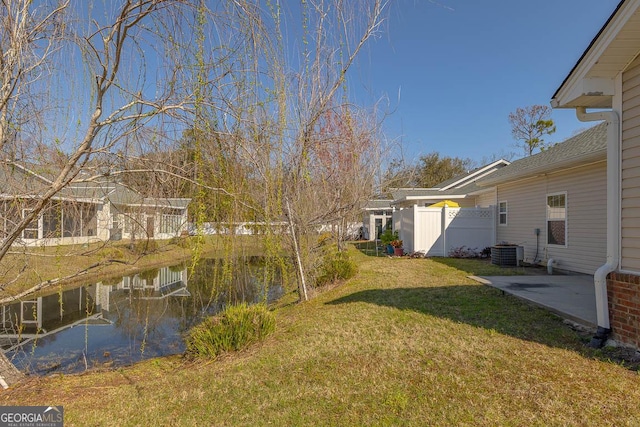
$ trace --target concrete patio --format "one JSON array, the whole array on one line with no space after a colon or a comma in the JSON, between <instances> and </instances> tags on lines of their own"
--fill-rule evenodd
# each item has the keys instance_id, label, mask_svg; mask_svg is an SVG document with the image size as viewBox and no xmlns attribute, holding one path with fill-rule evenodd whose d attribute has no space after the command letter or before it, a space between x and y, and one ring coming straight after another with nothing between
<instances>
[{"instance_id":1,"label":"concrete patio","mask_svg":"<svg viewBox=\"0 0 640 427\"><path fill-rule=\"evenodd\" d=\"M595 295L593 276L584 274L569 274L565 275L534 275L512 276L469 276L473 279L485 284L496 288L549 310L566 319L591 327L597 327Z\"/></svg>"}]
</instances>

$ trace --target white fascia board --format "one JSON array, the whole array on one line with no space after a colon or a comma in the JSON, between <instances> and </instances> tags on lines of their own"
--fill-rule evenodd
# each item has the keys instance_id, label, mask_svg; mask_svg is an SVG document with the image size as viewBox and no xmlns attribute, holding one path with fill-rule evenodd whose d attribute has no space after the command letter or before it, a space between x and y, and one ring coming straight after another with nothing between
<instances>
[{"instance_id":1,"label":"white fascia board","mask_svg":"<svg viewBox=\"0 0 640 427\"><path fill-rule=\"evenodd\" d=\"M492 173L495 167L500 164L505 164L505 166L510 164L509 162L503 159L500 159L496 161L477 170L471 174L469 174L457 181L445 187L439 189L439 191L445 191L451 188L456 188L467 184L483 177L488 174Z\"/></svg>"},{"instance_id":2,"label":"white fascia board","mask_svg":"<svg viewBox=\"0 0 640 427\"><path fill-rule=\"evenodd\" d=\"M427 196L407 196L404 198L394 202L394 203L406 201L425 200L431 200L454 199L463 199L467 196L465 195L431 195Z\"/></svg>"},{"instance_id":3,"label":"white fascia board","mask_svg":"<svg viewBox=\"0 0 640 427\"><path fill-rule=\"evenodd\" d=\"M627 0L622 3L606 23L600 31L561 85L556 92L551 100L551 104L553 108L575 108L576 104L570 104L581 96L576 94L580 93L585 96L585 91L596 93L610 91L602 88L595 82L587 83L583 83L588 77L589 73L605 54L608 48L629 20L640 6L640 0ZM609 76L612 80L611 96L613 94L613 78L616 76ZM590 107L587 105L581 105L579 106ZM630 62L634 58L630 58Z\"/></svg>"},{"instance_id":4,"label":"white fascia board","mask_svg":"<svg viewBox=\"0 0 640 427\"><path fill-rule=\"evenodd\" d=\"M586 103L580 98L589 97L597 97L600 99L607 97L612 98L615 93L615 79L611 78L590 78L586 77L574 82L570 86L566 86L566 89L560 92L551 102L552 108L573 108L576 106L582 106L589 107L592 105L581 105Z\"/></svg>"}]
</instances>

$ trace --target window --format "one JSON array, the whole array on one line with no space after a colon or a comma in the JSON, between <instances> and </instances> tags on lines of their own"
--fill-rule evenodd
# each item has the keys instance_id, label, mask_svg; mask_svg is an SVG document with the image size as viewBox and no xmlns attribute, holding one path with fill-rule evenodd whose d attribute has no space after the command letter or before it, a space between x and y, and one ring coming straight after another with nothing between
<instances>
[{"instance_id":1,"label":"window","mask_svg":"<svg viewBox=\"0 0 640 427\"><path fill-rule=\"evenodd\" d=\"M131 234L140 235L144 233L144 229L142 225L143 218L142 214L136 212L132 212L124 215L124 233Z\"/></svg>"},{"instance_id":2,"label":"window","mask_svg":"<svg viewBox=\"0 0 640 427\"><path fill-rule=\"evenodd\" d=\"M95 236L97 231L97 222L96 205L91 204L87 205L83 205L81 210L82 224L82 236Z\"/></svg>"},{"instance_id":3,"label":"window","mask_svg":"<svg viewBox=\"0 0 640 427\"><path fill-rule=\"evenodd\" d=\"M42 216L43 226L43 238L58 238L62 236L61 230L62 224L62 210L60 205L55 204L45 209Z\"/></svg>"},{"instance_id":4,"label":"window","mask_svg":"<svg viewBox=\"0 0 640 427\"><path fill-rule=\"evenodd\" d=\"M2 201L4 202L0 202L0 238L6 237L10 231L11 226L10 219L10 203L6 201Z\"/></svg>"},{"instance_id":5,"label":"window","mask_svg":"<svg viewBox=\"0 0 640 427\"><path fill-rule=\"evenodd\" d=\"M560 193L556 194L547 195L547 243L550 245L566 246L566 197L566 193Z\"/></svg>"},{"instance_id":6,"label":"window","mask_svg":"<svg viewBox=\"0 0 640 427\"><path fill-rule=\"evenodd\" d=\"M38 239L38 233L39 229L38 224L38 219L36 218L27 225L23 230L22 234L24 239ZM22 217L25 218L31 211L30 209L22 209Z\"/></svg>"},{"instance_id":7,"label":"window","mask_svg":"<svg viewBox=\"0 0 640 427\"><path fill-rule=\"evenodd\" d=\"M161 224L160 229L161 227L160 233L166 233L171 234L175 233L180 229L182 221L182 215L163 214L161 218Z\"/></svg>"},{"instance_id":8,"label":"window","mask_svg":"<svg viewBox=\"0 0 640 427\"><path fill-rule=\"evenodd\" d=\"M507 202L505 201L501 201L498 205L498 221L499 225L507 225Z\"/></svg>"}]
</instances>

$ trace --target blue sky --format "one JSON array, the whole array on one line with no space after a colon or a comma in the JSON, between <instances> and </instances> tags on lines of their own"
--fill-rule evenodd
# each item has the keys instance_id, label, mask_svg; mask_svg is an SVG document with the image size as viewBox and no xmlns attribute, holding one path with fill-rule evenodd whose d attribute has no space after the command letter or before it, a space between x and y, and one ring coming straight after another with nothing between
<instances>
[{"instance_id":1,"label":"blue sky","mask_svg":"<svg viewBox=\"0 0 640 427\"><path fill-rule=\"evenodd\" d=\"M362 53L357 67L351 70L350 87L355 90L357 103L368 104L387 96L392 114L384 121L385 134L390 139L401 140L404 157L408 160L433 151L449 156L468 157L476 161L495 154L515 152L519 158L523 153L515 147L507 116L517 108L535 104L548 105L553 94L617 5L620 0L433 0L395 0L391 6L384 35L371 43ZM558 130L546 140L558 143L592 124L578 122L574 110L554 110L552 117Z\"/></svg>"}]
</instances>

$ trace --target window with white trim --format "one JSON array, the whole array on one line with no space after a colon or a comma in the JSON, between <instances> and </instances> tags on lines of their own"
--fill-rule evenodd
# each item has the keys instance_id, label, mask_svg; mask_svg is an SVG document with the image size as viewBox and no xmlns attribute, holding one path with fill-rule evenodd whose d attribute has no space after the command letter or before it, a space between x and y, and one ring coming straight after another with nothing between
<instances>
[{"instance_id":1,"label":"window with white trim","mask_svg":"<svg viewBox=\"0 0 640 427\"><path fill-rule=\"evenodd\" d=\"M56 203L51 205L44 210L42 216L42 232L44 238L57 238L62 237L62 206Z\"/></svg>"},{"instance_id":2,"label":"window with white trim","mask_svg":"<svg viewBox=\"0 0 640 427\"><path fill-rule=\"evenodd\" d=\"M39 222L38 217L25 226L22 232L23 239L38 239L39 229ZM31 211L31 209L22 209L22 217L25 218Z\"/></svg>"},{"instance_id":3,"label":"window with white trim","mask_svg":"<svg viewBox=\"0 0 640 427\"><path fill-rule=\"evenodd\" d=\"M546 209L547 223L547 243L550 245L566 246L566 236L567 228L566 224L567 220L567 211L566 207L567 197L567 193L556 193L547 195L547 205Z\"/></svg>"},{"instance_id":4,"label":"window with white trim","mask_svg":"<svg viewBox=\"0 0 640 427\"><path fill-rule=\"evenodd\" d=\"M507 225L507 201L502 201L498 203L498 224L501 225Z\"/></svg>"},{"instance_id":5,"label":"window with white trim","mask_svg":"<svg viewBox=\"0 0 640 427\"><path fill-rule=\"evenodd\" d=\"M176 233L180 228L182 224L182 215L167 214L163 214L161 218L161 222L160 231L162 233Z\"/></svg>"}]
</instances>

